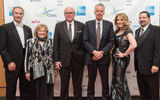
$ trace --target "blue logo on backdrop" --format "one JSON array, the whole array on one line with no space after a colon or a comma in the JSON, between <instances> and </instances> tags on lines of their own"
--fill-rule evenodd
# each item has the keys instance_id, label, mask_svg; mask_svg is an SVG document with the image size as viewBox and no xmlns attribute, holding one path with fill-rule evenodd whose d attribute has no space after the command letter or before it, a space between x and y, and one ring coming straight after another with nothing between
<instances>
[{"instance_id":1,"label":"blue logo on backdrop","mask_svg":"<svg viewBox=\"0 0 160 100\"><path fill-rule=\"evenodd\" d=\"M85 16L86 14L86 6L78 6L76 9L76 15L79 16Z\"/></svg>"},{"instance_id":2,"label":"blue logo on backdrop","mask_svg":"<svg viewBox=\"0 0 160 100\"><path fill-rule=\"evenodd\" d=\"M50 13L52 12L56 9L47 10L49 9L44 8L44 12L41 14L47 15L49 17L56 17L56 14Z\"/></svg>"},{"instance_id":3,"label":"blue logo on backdrop","mask_svg":"<svg viewBox=\"0 0 160 100\"><path fill-rule=\"evenodd\" d=\"M57 14L55 12L56 9L47 9L46 6L41 14L38 14L35 16L40 17L57 17Z\"/></svg>"},{"instance_id":4,"label":"blue logo on backdrop","mask_svg":"<svg viewBox=\"0 0 160 100\"><path fill-rule=\"evenodd\" d=\"M13 7L9 7L9 16L12 16L12 11Z\"/></svg>"},{"instance_id":5,"label":"blue logo on backdrop","mask_svg":"<svg viewBox=\"0 0 160 100\"><path fill-rule=\"evenodd\" d=\"M116 9L113 5L113 10L112 8L113 12L111 12L111 14L115 14L115 15L119 12L125 10L123 9Z\"/></svg>"},{"instance_id":6,"label":"blue logo on backdrop","mask_svg":"<svg viewBox=\"0 0 160 100\"><path fill-rule=\"evenodd\" d=\"M49 32L49 34L48 38L52 39L53 37L52 36L52 32Z\"/></svg>"},{"instance_id":7,"label":"blue logo on backdrop","mask_svg":"<svg viewBox=\"0 0 160 100\"><path fill-rule=\"evenodd\" d=\"M155 6L147 6L146 5L145 10L149 12L151 16L155 15Z\"/></svg>"}]
</instances>

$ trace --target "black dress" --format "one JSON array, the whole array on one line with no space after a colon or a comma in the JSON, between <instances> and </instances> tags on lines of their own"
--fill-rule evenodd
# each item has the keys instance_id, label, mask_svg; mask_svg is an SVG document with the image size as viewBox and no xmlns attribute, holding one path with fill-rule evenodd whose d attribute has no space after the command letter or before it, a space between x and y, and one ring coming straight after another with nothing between
<instances>
[{"instance_id":1,"label":"black dress","mask_svg":"<svg viewBox=\"0 0 160 100\"><path fill-rule=\"evenodd\" d=\"M125 72L130 60L130 55L127 56L123 58L119 58L116 56L116 52L119 51L123 53L128 49L129 45L129 41L124 38L124 36L128 34L128 33L132 33L131 30L126 30L126 31L121 34L122 35L115 36L115 46L113 50L113 61L112 59L113 63L112 62L113 66L112 80L111 93L111 100L131 100L131 98L128 86L127 81L125 74Z\"/></svg>"},{"instance_id":2,"label":"black dress","mask_svg":"<svg viewBox=\"0 0 160 100\"><path fill-rule=\"evenodd\" d=\"M44 42L43 47L42 44L41 46L38 38L32 38L28 40L27 41L26 51L25 64L25 72L31 74L30 89L30 100L53 100L53 89L54 75L54 71L53 56L53 40L51 39L46 39ZM40 71L35 69L39 67L44 67L43 68L40 69L45 69ZM45 74L40 74L43 72Z\"/></svg>"}]
</instances>

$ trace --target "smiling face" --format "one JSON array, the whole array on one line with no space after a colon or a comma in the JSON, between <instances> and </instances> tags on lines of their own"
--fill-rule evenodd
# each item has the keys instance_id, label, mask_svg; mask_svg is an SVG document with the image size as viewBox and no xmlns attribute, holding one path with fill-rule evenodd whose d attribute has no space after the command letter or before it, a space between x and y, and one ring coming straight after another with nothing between
<instances>
[{"instance_id":1,"label":"smiling face","mask_svg":"<svg viewBox=\"0 0 160 100\"><path fill-rule=\"evenodd\" d=\"M124 26L124 22L121 16L118 16L116 20L116 24L118 28L123 28Z\"/></svg>"},{"instance_id":2,"label":"smiling face","mask_svg":"<svg viewBox=\"0 0 160 100\"><path fill-rule=\"evenodd\" d=\"M14 21L20 24L24 15L24 13L23 9L19 8L14 8L12 12Z\"/></svg>"},{"instance_id":3,"label":"smiling face","mask_svg":"<svg viewBox=\"0 0 160 100\"><path fill-rule=\"evenodd\" d=\"M96 20L99 21L101 21L103 17L104 13L104 7L102 6L96 6L94 11L95 17L96 15Z\"/></svg>"},{"instance_id":4,"label":"smiling face","mask_svg":"<svg viewBox=\"0 0 160 100\"><path fill-rule=\"evenodd\" d=\"M46 29L43 27L41 27L38 31L37 36L38 34L38 37L42 39L46 37L47 35Z\"/></svg>"},{"instance_id":5,"label":"smiling face","mask_svg":"<svg viewBox=\"0 0 160 100\"><path fill-rule=\"evenodd\" d=\"M70 7L68 7L64 10L64 14L66 21L68 21L70 24L74 19L75 15L75 11L74 8Z\"/></svg>"},{"instance_id":6,"label":"smiling face","mask_svg":"<svg viewBox=\"0 0 160 100\"><path fill-rule=\"evenodd\" d=\"M147 16L147 13L141 13L139 16L139 22L141 26L142 27L143 27L147 26L150 22L150 17Z\"/></svg>"}]
</instances>

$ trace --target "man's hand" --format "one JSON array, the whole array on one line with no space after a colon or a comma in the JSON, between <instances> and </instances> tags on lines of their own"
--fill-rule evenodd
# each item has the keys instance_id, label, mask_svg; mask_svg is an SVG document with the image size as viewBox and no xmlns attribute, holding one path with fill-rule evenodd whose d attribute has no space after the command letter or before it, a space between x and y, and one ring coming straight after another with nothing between
<instances>
[{"instance_id":1,"label":"man's hand","mask_svg":"<svg viewBox=\"0 0 160 100\"><path fill-rule=\"evenodd\" d=\"M15 71L16 69L16 64L13 62L12 62L8 64L8 67L9 71Z\"/></svg>"},{"instance_id":2,"label":"man's hand","mask_svg":"<svg viewBox=\"0 0 160 100\"><path fill-rule=\"evenodd\" d=\"M61 62L60 61L56 61L58 62L55 62L55 65L58 70L60 70L62 66Z\"/></svg>"},{"instance_id":3,"label":"man's hand","mask_svg":"<svg viewBox=\"0 0 160 100\"><path fill-rule=\"evenodd\" d=\"M151 73L152 71L152 75L153 74L159 71L159 67L157 66L152 66Z\"/></svg>"},{"instance_id":4,"label":"man's hand","mask_svg":"<svg viewBox=\"0 0 160 100\"><path fill-rule=\"evenodd\" d=\"M98 51L94 50L93 53L94 56L93 56L92 60L96 61L102 58L104 53L103 51Z\"/></svg>"},{"instance_id":5,"label":"man's hand","mask_svg":"<svg viewBox=\"0 0 160 100\"><path fill-rule=\"evenodd\" d=\"M30 77L30 73L26 73L25 76L28 81L31 81Z\"/></svg>"}]
</instances>

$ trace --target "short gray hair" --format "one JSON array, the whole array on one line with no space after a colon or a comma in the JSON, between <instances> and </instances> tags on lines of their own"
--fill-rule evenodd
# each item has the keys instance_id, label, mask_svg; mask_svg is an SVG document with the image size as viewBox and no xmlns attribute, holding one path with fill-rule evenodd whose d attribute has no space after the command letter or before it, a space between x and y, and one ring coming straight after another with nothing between
<instances>
[{"instance_id":1,"label":"short gray hair","mask_svg":"<svg viewBox=\"0 0 160 100\"><path fill-rule=\"evenodd\" d=\"M104 9L105 12L105 8L104 4L100 3L99 2L96 6L95 4L95 10L97 6L102 6Z\"/></svg>"},{"instance_id":2,"label":"short gray hair","mask_svg":"<svg viewBox=\"0 0 160 100\"><path fill-rule=\"evenodd\" d=\"M14 8L13 6L12 13L13 15L14 10L17 8L21 9L23 12L24 15L24 9L23 8L19 6L15 6Z\"/></svg>"}]
</instances>

